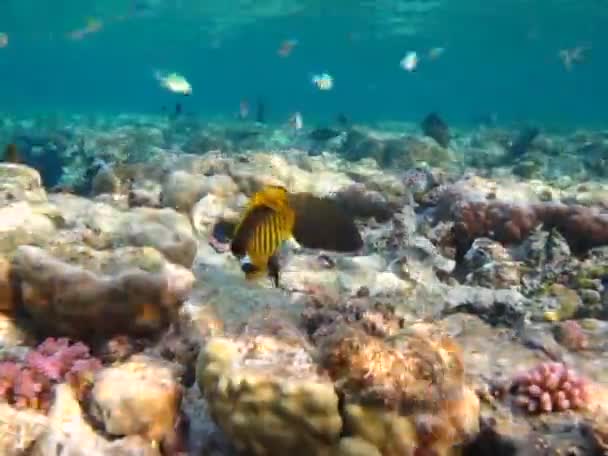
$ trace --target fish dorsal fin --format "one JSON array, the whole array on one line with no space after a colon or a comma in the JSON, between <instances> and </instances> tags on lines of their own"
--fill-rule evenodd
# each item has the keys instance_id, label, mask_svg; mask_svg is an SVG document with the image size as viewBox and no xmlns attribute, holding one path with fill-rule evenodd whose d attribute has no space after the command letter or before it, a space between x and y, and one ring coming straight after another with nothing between
<instances>
[{"instance_id":1,"label":"fish dorsal fin","mask_svg":"<svg viewBox=\"0 0 608 456\"><path fill-rule=\"evenodd\" d=\"M309 193L296 193L289 196L289 203L295 213L295 220L293 235L296 241L304 247L342 252L351 252L359 250L364 244L352 217L345 212L336 202L328 198L321 198Z\"/></svg>"}]
</instances>

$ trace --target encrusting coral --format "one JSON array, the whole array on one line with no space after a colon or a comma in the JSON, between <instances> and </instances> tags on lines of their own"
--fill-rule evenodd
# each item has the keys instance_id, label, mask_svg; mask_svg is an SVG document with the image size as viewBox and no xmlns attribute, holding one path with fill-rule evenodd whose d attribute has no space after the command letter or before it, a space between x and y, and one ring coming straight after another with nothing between
<instances>
[{"instance_id":1,"label":"encrusting coral","mask_svg":"<svg viewBox=\"0 0 608 456\"><path fill-rule=\"evenodd\" d=\"M589 385L587 380L579 375L572 369L561 363L553 362L545 362L527 371L520 373L514 378L511 389L516 395L516 404L529 413L548 413L554 411L562 411L572 409L583 409L589 400Z\"/></svg>"},{"instance_id":2,"label":"encrusting coral","mask_svg":"<svg viewBox=\"0 0 608 456\"><path fill-rule=\"evenodd\" d=\"M97 374L89 396L88 407L89 416L109 435L116 437L134 435L140 435L148 441L157 442L167 452L171 446L171 442L180 440L180 406L183 392L175 374L172 364L153 357L142 355L135 355L122 364L105 368Z\"/></svg>"},{"instance_id":3,"label":"encrusting coral","mask_svg":"<svg viewBox=\"0 0 608 456\"><path fill-rule=\"evenodd\" d=\"M464 367L460 348L449 338L439 333L430 325L416 324L388 339L382 339L368 335L361 329L344 326L322 342L320 349L321 363L329 372L345 402L344 410L345 434L361 437L376 446L382 455L411 454L422 454L426 451L439 455L452 454L453 449L474 435L478 431L479 400L473 391L464 383Z\"/></svg>"},{"instance_id":4,"label":"encrusting coral","mask_svg":"<svg viewBox=\"0 0 608 456\"><path fill-rule=\"evenodd\" d=\"M73 342L66 338L48 338L34 349L28 352L24 361L0 361L0 398L18 408L29 408L47 412L51 403L53 387L57 384L65 382L72 386L77 397L82 399L85 393L92 385L94 375L102 366L100 361L91 355L87 346L80 342Z\"/></svg>"},{"instance_id":5,"label":"encrusting coral","mask_svg":"<svg viewBox=\"0 0 608 456\"><path fill-rule=\"evenodd\" d=\"M454 220L453 236L458 246L460 254L464 255L474 240L481 237L488 237L506 244L521 242L529 236L533 230L542 225L547 229L555 229L564 236L573 252L580 253L594 247L608 244L608 215L593 208L576 205L548 202L529 204L518 202L502 201L466 188L462 182L445 189L440 198L438 206L440 220Z\"/></svg>"},{"instance_id":6,"label":"encrusting coral","mask_svg":"<svg viewBox=\"0 0 608 456\"><path fill-rule=\"evenodd\" d=\"M245 334L237 339L218 337L212 338L201 351L197 364L197 379L200 390L208 402L211 416L230 438L238 450L257 455L284 454L302 455L319 454L330 454L332 443L337 442L343 424L338 409L338 399L332 382L325 374L317 372L315 364L305 346L295 341L282 340L267 334Z\"/></svg>"},{"instance_id":7,"label":"encrusting coral","mask_svg":"<svg viewBox=\"0 0 608 456\"><path fill-rule=\"evenodd\" d=\"M357 324L369 334L381 337L393 335L403 328L403 320L395 315L392 309L379 303L372 306L368 306L368 300L364 298L354 298L344 302L324 302L314 296L302 313L302 322L309 336L315 341L332 334L342 323Z\"/></svg>"},{"instance_id":8,"label":"encrusting coral","mask_svg":"<svg viewBox=\"0 0 608 456\"><path fill-rule=\"evenodd\" d=\"M88 338L98 334L115 334L119 333L142 334L158 331L170 323L190 291L194 280L191 272L174 266L154 273L135 268L113 276L100 275L58 260L40 248L29 246L20 246L13 257L12 264L19 281L22 309L30 315L40 328L48 332Z\"/></svg>"},{"instance_id":9,"label":"encrusting coral","mask_svg":"<svg viewBox=\"0 0 608 456\"><path fill-rule=\"evenodd\" d=\"M275 319L265 326L247 325L248 331L235 338L225 337L211 338L201 351L197 365L197 382L209 404L212 416L238 447L254 454L286 454L345 455L362 454L390 456L422 454L453 455L456 447L477 431L479 415L479 399L465 383L461 352L451 339L440 335L429 325L417 325L398 333L398 318L393 321L380 308L366 313L356 304L325 313L312 307L304 316L304 323L317 345L311 347L296 329ZM394 335L385 338L385 330Z\"/></svg>"},{"instance_id":10,"label":"encrusting coral","mask_svg":"<svg viewBox=\"0 0 608 456\"><path fill-rule=\"evenodd\" d=\"M568 320L563 322L558 323L554 329L554 333L558 342L567 348L574 351L579 351L587 349L589 346L589 340L579 323L574 320Z\"/></svg>"}]
</instances>

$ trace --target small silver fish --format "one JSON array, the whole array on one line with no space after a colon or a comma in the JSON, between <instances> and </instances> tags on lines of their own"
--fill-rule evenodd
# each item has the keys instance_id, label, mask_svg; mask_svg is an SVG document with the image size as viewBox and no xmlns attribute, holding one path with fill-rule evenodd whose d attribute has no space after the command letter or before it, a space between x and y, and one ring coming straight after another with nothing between
<instances>
[{"instance_id":1,"label":"small silver fish","mask_svg":"<svg viewBox=\"0 0 608 456\"><path fill-rule=\"evenodd\" d=\"M303 120L302 116L300 112L296 112L290 117L289 122L290 126L292 127L295 132L300 131L303 127Z\"/></svg>"},{"instance_id":2,"label":"small silver fish","mask_svg":"<svg viewBox=\"0 0 608 456\"><path fill-rule=\"evenodd\" d=\"M414 51L409 51L405 56L400 62L400 66L405 70L409 72L412 72L417 68L418 64L418 56L416 52Z\"/></svg>"},{"instance_id":3,"label":"small silver fish","mask_svg":"<svg viewBox=\"0 0 608 456\"><path fill-rule=\"evenodd\" d=\"M158 80L161 86L172 92L176 93L180 93L184 95L190 95L192 92L192 87L185 77L175 72L167 74L160 71L156 71L155 74L156 79Z\"/></svg>"}]
</instances>

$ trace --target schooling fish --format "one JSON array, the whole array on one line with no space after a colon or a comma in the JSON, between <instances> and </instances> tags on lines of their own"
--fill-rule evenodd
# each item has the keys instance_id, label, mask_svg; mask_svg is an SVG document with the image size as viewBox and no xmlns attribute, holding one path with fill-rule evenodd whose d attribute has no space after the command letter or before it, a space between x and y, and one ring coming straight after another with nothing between
<instances>
[{"instance_id":1,"label":"schooling fish","mask_svg":"<svg viewBox=\"0 0 608 456\"><path fill-rule=\"evenodd\" d=\"M355 251L361 248L363 243L354 221L332 200L317 197L308 193L300 193L290 194L285 188L277 186L268 186L253 195L240 221L234 231L234 236L231 243L231 251L240 261L242 270L248 279L256 278L265 273L272 279L275 286L279 285L280 266L278 260L278 252L283 242L293 238L304 247L345 252Z\"/></svg>"}]
</instances>

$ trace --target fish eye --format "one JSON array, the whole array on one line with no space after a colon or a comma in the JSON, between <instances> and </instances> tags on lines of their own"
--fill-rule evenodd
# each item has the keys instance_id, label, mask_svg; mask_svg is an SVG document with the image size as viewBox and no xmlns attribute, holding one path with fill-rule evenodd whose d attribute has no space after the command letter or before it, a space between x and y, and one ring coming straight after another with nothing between
<instances>
[{"instance_id":1,"label":"fish eye","mask_svg":"<svg viewBox=\"0 0 608 456\"><path fill-rule=\"evenodd\" d=\"M257 271L257 267L251 263L243 263L241 266L241 270L245 273L252 273Z\"/></svg>"}]
</instances>

